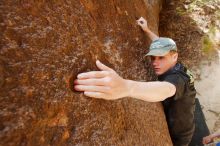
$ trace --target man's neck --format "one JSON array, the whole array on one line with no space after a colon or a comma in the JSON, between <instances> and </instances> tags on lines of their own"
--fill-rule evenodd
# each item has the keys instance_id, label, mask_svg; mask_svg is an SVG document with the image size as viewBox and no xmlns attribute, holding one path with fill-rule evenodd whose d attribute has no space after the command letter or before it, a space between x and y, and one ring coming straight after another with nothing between
<instances>
[{"instance_id":1,"label":"man's neck","mask_svg":"<svg viewBox=\"0 0 220 146\"><path fill-rule=\"evenodd\" d=\"M169 73L170 72L171 72L178 62L177 62L171 66L167 71L157 77L159 78Z\"/></svg>"}]
</instances>

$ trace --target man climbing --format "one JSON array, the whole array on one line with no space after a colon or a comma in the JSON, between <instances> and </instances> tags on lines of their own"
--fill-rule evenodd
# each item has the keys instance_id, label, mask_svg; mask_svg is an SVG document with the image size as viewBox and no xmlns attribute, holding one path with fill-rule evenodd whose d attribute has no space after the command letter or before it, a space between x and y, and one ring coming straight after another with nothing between
<instances>
[{"instance_id":1,"label":"man climbing","mask_svg":"<svg viewBox=\"0 0 220 146\"><path fill-rule=\"evenodd\" d=\"M114 70L101 63L100 61L96 61L96 64L100 71L94 71L78 74L77 78L74 82L75 86L74 85L75 90L79 91L83 91L85 95L91 97L96 98L100 98L108 100L113 100L125 97L131 97L149 102L155 102L162 101L164 108L165 113L170 134L174 145L177 146L186 146L190 143L194 130L194 114L195 98L196 92L194 86L193 79L191 75L187 69L181 64L177 62L178 55L177 50L176 44L172 39L168 38L159 37L148 29L147 21L141 17L137 22L150 38L152 42L150 46L150 50L145 56L150 56L152 65L154 69L155 73L158 77L158 81L145 82L141 82L130 80L124 79L117 74Z\"/></svg>"}]
</instances>

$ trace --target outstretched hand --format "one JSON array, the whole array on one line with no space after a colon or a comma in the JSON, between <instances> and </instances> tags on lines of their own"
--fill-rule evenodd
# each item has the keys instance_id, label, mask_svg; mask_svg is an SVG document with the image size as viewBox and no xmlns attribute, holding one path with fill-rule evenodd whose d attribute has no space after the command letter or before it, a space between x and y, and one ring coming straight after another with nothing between
<instances>
[{"instance_id":1,"label":"outstretched hand","mask_svg":"<svg viewBox=\"0 0 220 146\"><path fill-rule=\"evenodd\" d=\"M128 87L127 80L126 80L121 77L112 69L103 64L99 61L96 61L96 64L100 71L92 71L84 73L78 74L77 78L74 82L75 86L74 87L75 90L84 92L85 95L90 97L97 98L102 98L108 100L112 100L117 99L128 96L129 89Z\"/></svg>"},{"instance_id":2,"label":"outstretched hand","mask_svg":"<svg viewBox=\"0 0 220 146\"><path fill-rule=\"evenodd\" d=\"M141 28L145 31L146 31L150 28L148 28L147 20L146 20L142 17L140 17L137 21L137 23L140 27L141 25Z\"/></svg>"}]
</instances>

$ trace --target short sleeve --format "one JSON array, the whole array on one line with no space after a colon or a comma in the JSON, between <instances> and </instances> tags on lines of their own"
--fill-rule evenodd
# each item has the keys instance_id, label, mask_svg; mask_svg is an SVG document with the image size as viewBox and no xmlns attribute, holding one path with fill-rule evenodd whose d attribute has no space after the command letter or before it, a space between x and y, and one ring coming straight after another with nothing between
<instances>
[{"instance_id":1,"label":"short sleeve","mask_svg":"<svg viewBox=\"0 0 220 146\"><path fill-rule=\"evenodd\" d=\"M176 92L174 96L173 96L175 100L180 99L182 97L183 97L185 90L185 82L182 77L177 74L173 74L169 75L163 80L172 84L176 87Z\"/></svg>"}]
</instances>

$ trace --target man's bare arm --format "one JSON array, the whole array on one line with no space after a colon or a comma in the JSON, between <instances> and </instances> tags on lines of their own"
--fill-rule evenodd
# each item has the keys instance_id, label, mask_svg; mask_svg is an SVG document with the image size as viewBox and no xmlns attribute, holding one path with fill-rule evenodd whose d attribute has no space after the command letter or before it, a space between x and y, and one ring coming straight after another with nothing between
<instances>
[{"instance_id":1,"label":"man's bare arm","mask_svg":"<svg viewBox=\"0 0 220 146\"><path fill-rule=\"evenodd\" d=\"M112 100L121 98L126 97L131 97L139 99L150 102L155 102L162 101L167 98L170 97L175 94L176 90L176 87L170 83L166 82L161 82L157 81L153 82L141 82L129 80L124 79L117 74L114 70L97 61L96 63L97 67L102 71L93 71L85 73L82 73L77 76L78 79L74 81L75 85L75 87L74 85L75 90L84 92L85 95L90 97L106 99L107 100Z\"/></svg>"},{"instance_id":2,"label":"man's bare arm","mask_svg":"<svg viewBox=\"0 0 220 146\"><path fill-rule=\"evenodd\" d=\"M137 24L141 27L144 32L146 32L147 36L153 41L158 39L159 37L149 29L147 22L147 20L146 20L142 17L137 20Z\"/></svg>"},{"instance_id":3,"label":"man's bare arm","mask_svg":"<svg viewBox=\"0 0 220 146\"><path fill-rule=\"evenodd\" d=\"M127 83L129 87L129 92L128 96L132 97L146 101L151 102L155 102L162 101L169 97L171 97L175 94L176 90L176 87L172 84L168 82L152 81L154 82L141 82L129 80L127 80Z\"/></svg>"}]
</instances>

